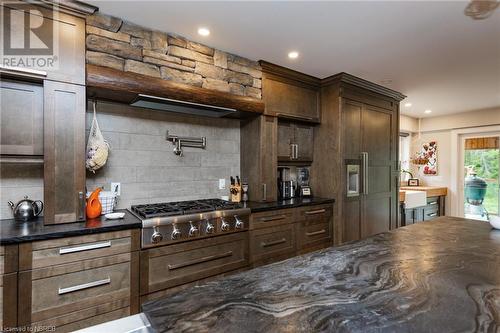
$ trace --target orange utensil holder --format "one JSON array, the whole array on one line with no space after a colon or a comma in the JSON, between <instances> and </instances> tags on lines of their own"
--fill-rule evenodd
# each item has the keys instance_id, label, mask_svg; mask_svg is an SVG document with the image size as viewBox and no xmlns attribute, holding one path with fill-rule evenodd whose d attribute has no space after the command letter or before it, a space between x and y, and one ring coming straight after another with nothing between
<instances>
[{"instance_id":1,"label":"orange utensil holder","mask_svg":"<svg viewBox=\"0 0 500 333\"><path fill-rule=\"evenodd\" d=\"M87 200L86 212L87 218L95 218L100 216L102 211L102 205L99 199L99 194L102 190L101 188L97 188L89 197Z\"/></svg>"}]
</instances>

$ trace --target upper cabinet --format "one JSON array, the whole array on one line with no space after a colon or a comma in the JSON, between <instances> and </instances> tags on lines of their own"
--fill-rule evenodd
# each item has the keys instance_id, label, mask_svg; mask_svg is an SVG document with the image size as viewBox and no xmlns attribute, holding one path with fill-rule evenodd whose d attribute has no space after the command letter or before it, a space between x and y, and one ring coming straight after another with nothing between
<instances>
[{"instance_id":1,"label":"upper cabinet","mask_svg":"<svg viewBox=\"0 0 500 333\"><path fill-rule=\"evenodd\" d=\"M55 7L36 6L28 3L9 1L1 5L4 12L4 17L10 18L10 24L2 24L3 36L10 36L10 44L3 43L13 49L11 57L5 57L8 53L4 50L4 60L0 68L4 71L11 71L15 76L17 68L28 72L19 72L20 75L29 75L29 71L39 71L46 72L46 79L69 83L85 85L85 18L71 15L61 11L66 4L61 4ZM32 30L28 38L24 28L15 22L28 22L37 28Z\"/></svg>"},{"instance_id":2,"label":"upper cabinet","mask_svg":"<svg viewBox=\"0 0 500 333\"><path fill-rule=\"evenodd\" d=\"M296 120L313 123L320 123L321 119L320 108L320 80L314 77L263 61L260 61L263 73L262 86L262 97L265 104L265 114L276 116L280 118Z\"/></svg>"},{"instance_id":3,"label":"upper cabinet","mask_svg":"<svg viewBox=\"0 0 500 333\"><path fill-rule=\"evenodd\" d=\"M314 127L311 125L280 120L278 124L278 161L283 162L291 161L304 162L311 162L313 159L313 142Z\"/></svg>"},{"instance_id":4,"label":"upper cabinet","mask_svg":"<svg viewBox=\"0 0 500 333\"><path fill-rule=\"evenodd\" d=\"M0 118L0 155L27 156L39 156L43 155L43 87L41 84L19 81L4 79L0 80L0 107L1 111Z\"/></svg>"}]
</instances>

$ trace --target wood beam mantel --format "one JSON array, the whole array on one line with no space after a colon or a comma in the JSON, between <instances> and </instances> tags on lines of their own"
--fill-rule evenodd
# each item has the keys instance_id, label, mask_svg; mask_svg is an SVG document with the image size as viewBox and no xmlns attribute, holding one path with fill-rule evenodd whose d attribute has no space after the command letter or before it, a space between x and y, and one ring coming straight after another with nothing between
<instances>
[{"instance_id":1,"label":"wood beam mantel","mask_svg":"<svg viewBox=\"0 0 500 333\"><path fill-rule=\"evenodd\" d=\"M95 98L125 103L130 104L138 94L144 94L196 103L222 107L232 108L238 111L230 116L237 118L246 118L261 115L264 111L264 103L260 100L249 97L233 95L229 93L212 90L138 74L130 72L125 72L110 68L87 64L86 69L87 73L86 77L87 93L87 98Z\"/></svg>"}]
</instances>

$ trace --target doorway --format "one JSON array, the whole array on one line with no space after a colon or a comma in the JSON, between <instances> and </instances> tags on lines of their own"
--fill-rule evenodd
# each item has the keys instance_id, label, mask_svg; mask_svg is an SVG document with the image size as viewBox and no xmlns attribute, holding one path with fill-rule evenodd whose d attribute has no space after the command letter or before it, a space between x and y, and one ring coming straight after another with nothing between
<instances>
[{"instance_id":1,"label":"doorway","mask_svg":"<svg viewBox=\"0 0 500 333\"><path fill-rule=\"evenodd\" d=\"M460 151L461 155L460 164L462 170L460 192L461 196L461 216L468 218L480 220L487 220L489 215L499 215L500 207L500 180L499 175L500 153L500 133L481 133L480 135L476 134L467 134L462 136Z\"/></svg>"}]
</instances>

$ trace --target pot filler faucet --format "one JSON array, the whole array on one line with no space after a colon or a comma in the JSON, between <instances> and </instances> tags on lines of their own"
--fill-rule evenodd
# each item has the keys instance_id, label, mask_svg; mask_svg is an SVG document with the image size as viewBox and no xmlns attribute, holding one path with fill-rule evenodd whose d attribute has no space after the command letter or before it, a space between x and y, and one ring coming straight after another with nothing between
<instances>
[{"instance_id":1,"label":"pot filler faucet","mask_svg":"<svg viewBox=\"0 0 500 333\"><path fill-rule=\"evenodd\" d=\"M172 135L167 131L166 134L166 140L172 142L175 147L173 151L175 155L183 156L183 152L182 147L191 147L205 149L206 147L206 137L194 138L196 137L183 137Z\"/></svg>"}]
</instances>

